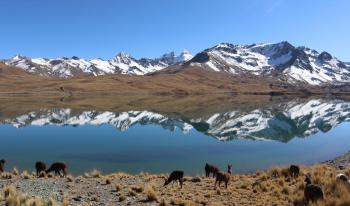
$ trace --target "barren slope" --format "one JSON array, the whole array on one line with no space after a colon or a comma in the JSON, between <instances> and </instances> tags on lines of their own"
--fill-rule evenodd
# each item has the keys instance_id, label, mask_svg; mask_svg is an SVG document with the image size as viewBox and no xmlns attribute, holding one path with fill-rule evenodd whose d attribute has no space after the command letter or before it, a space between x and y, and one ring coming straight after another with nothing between
<instances>
[{"instance_id":1,"label":"barren slope","mask_svg":"<svg viewBox=\"0 0 350 206\"><path fill-rule=\"evenodd\" d=\"M211 71L199 67L187 66L178 66L166 69L160 72L144 76L120 75L110 75L94 77L81 77L66 79L45 78L27 73L16 68L5 65L0 63L0 94L22 94L64 96L81 95L114 94L145 94L168 95L204 94L223 93L247 93L251 94L290 93L303 93L303 88L297 88L287 83L279 82L267 77L261 77L253 75L242 75L238 77ZM308 89L317 92L317 89L308 87Z\"/></svg>"}]
</instances>

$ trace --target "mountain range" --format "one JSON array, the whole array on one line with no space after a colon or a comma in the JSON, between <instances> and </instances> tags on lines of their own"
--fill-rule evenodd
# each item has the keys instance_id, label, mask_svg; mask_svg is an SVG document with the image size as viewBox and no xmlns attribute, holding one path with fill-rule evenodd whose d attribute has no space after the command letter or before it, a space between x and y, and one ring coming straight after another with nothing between
<instances>
[{"instance_id":1,"label":"mountain range","mask_svg":"<svg viewBox=\"0 0 350 206\"><path fill-rule=\"evenodd\" d=\"M88 60L76 57L52 59L42 58L31 58L19 55L4 61L7 65L14 66L33 74L37 74L41 76L52 77L67 78L81 76L98 76L110 74L145 75L167 71L171 68L175 72L192 67L198 68L237 77L249 75L252 77L272 78L279 82L291 84L317 86L346 84L350 82L350 63L346 63L341 61L327 52L320 52L303 46L299 47L294 46L286 41L270 44L235 45L227 43L222 43L210 48L204 50L193 56L185 49L179 56L172 52L155 59L146 58L136 59L125 53L120 53L110 60L96 59Z\"/></svg>"},{"instance_id":2,"label":"mountain range","mask_svg":"<svg viewBox=\"0 0 350 206\"><path fill-rule=\"evenodd\" d=\"M26 71L43 76L47 76L63 78L85 75L91 75L96 76L110 74L120 74L143 75L160 70L173 65L180 64L189 60L193 57L186 49L178 56L173 52L165 54L159 58L153 59L146 58L136 59L132 57L128 54L123 52L118 53L115 57L109 60L97 59L86 60L75 56L68 58L64 57L55 59L41 58L30 58L25 56L17 55L11 59L5 60L6 64L21 68Z\"/></svg>"}]
</instances>

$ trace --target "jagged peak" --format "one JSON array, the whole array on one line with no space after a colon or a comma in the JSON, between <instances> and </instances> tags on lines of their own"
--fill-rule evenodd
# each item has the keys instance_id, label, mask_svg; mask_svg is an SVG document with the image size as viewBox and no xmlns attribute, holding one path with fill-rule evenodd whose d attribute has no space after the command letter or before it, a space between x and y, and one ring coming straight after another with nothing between
<instances>
[{"instance_id":1,"label":"jagged peak","mask_svg":"<svg viewBox=\"0 0 350 206\"><path fill-rule=\"evenodd\" d=\"M122 51L118 53L117 53L116 57L128 58L131 56L126 52Z\"/></svg>"},{"instance_id":2,"label":"jagged peak","mask_svg":"<svg viewBox=\"0 0 350 206\"><path fill-rule=\"evenodd\" d=\"M181 53L182 54L191 54L191 52L189 50L185 49L183 49Z\"/></svg>"},{"instance_id":3,"label":"jagged peak","mask_svg":"<svg viewBox=\"0 0 350 206\"><path fill-rule=\"evenodd\" d=\"M166 53L161 56L160 59L164 59L162 60L167 59L175 59L176 57L176 55L174 51L172 51L167 53Z\"/></svg>"},{"instance_id":4,"label":"jagged peak","mask_svg":"<svg viewBox=\"0 0 350 206\"><path fill-rule=\"evenodd\" d=\"M320 53L318 57L319 60L324 61L328 61L332 59L333 59L332 55L327 52L324 51Z\"/></svg>"},{"instance_id":5,"label":"jagged peak","mask_svg":"<svg viewBox=\"0 0 350 206\"><path fill-rule=\"evenodd\" d=\"M231 48L237 46L230 43L221 43L213 47L213 48L217 49L228 48Z\"/></svg>"},{"instance_id":6,"label":"jagged peak","mask_svg":"<svg viewBox=\"0 0 350 206\"><path fill-rule=\"evenodd\" d=\"M12 59L12 60L16 60L27 59L31 59L29 57L22 55L19 54L15 55Z\"/></svg>"}]
</instances>

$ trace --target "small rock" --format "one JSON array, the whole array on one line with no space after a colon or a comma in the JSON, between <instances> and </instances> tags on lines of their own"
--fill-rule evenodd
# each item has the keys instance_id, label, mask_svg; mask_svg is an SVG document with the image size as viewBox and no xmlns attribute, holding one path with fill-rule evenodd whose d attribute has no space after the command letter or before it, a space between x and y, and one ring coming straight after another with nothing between
<instances>
[{"instance_id":1,"label":"small rock","mask_svg":"<svg viewBox=\"0 0 350 206\"><path fill-rule=\"evenodd\" d=\"M77 198L73 198L71 199L77 202L80 202L82 200Z\"/></svg>"}]
</instances>

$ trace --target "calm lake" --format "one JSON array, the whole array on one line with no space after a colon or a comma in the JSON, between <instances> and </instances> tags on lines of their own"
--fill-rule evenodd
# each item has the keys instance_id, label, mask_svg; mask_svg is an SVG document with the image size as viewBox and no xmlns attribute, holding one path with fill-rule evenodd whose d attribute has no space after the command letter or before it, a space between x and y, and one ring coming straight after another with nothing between
<instances>
[{"instance_id":1,"label":"calm lake","mask_svg":"<svg viewBox=\"0 0 350 206\"><path fill-rule=\"evenodd\" d=\"M24 98L0 98L0 157L7 160L6 169L11 170L14 166L21 170L34 170L34 163L39 159L49 164L55 161L66 161L69 166L69 173L81 174L96 168L105 173L120 171L136 174L140 172L167 173L177 169L183 169L187 175L202 175L205 163L209 162L225 169L227 164L233 164L234 172L249 172L277 165L300 164L311 164L331 159L350 150L350 124L346 121L350 120L350 100L330 98L326 99L317 97L280 99L274 100L267 98L259 99L247 97L182 97L168 99L152 97L138 98L124 97L88 100L70 99L31 99Z\"/></svg>"}]
</instances>

